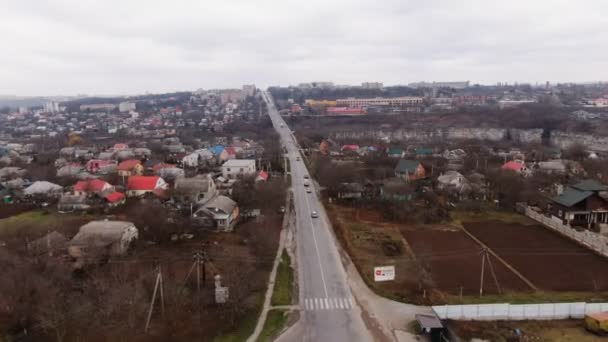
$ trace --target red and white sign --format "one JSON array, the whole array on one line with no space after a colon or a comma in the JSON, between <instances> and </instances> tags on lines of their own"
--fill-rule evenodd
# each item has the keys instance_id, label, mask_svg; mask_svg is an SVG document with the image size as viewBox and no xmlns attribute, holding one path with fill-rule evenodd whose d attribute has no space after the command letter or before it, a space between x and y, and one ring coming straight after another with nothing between
<instances>
[{"instance_id":1,"label":"red and white sign","mask_svg":"<svg viewBox=\"0 0 608 342\"><path fill-rule=\"evenodd\" d=\"M374 267L374 280L377 282L386 281L390 281L395 279L395 267L393 266L382 266L378 267Z\"/></svg>"}]
</instances>

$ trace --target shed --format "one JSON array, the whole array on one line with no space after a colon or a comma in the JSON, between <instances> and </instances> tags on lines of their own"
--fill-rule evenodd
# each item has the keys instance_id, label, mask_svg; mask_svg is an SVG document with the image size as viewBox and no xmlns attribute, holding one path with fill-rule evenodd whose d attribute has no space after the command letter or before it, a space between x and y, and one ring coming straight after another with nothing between
<instances>
[{"instance_id":1,"label":"shed","mask_svg":"<svg viewBox=\"0 0 608 342\"><path fill-rule=\"evenodd\" d=\"M77 259L81 259L92 250L98 250L104 254L112 256L125 254L132 242L138 238L138 230L133 223L126 221L114 221L105 220L101 221L92 221L80 227L79 231L69 243L68 251L71 256Z\"/></svg>"},{"instance_id":2,"label":"shed","mask_svg":"<svg viewBox=\"0 0 608 342\"><path fill-rule=\"evenodd\" d=\"M430 340L433 342L439 342L443 341L444 331L444 327L439 318L434 314L416 314L415 318L419 325L423 333L430 335Z\"/></svg>"}]
</instances>

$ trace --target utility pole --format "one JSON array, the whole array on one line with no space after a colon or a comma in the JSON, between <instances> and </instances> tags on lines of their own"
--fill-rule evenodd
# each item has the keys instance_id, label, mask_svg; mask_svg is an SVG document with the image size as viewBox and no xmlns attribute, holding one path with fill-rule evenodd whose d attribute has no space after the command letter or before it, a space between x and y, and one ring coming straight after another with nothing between
<instances>
[{"instance_id":1,"label":"utility pole","mask_svg":"<svg viewBox=\"0 0 608 342\"><path fill-rule=\"evenodd\" d=\"M502 294L502 291L494 270L493 267L488 249L489 248L484 248L481 252L482 259L482 263L480 281L480 298L483 294L483 287L485 270L485 266L486 258L490 271L491 275L495 283L495 285L499 294Z\"/></svg>"},{"instance_id":2,"label":"utility pole","mask_svg":"<svg viewBox=\"0 0 608 342\"><path fill-rule=\"evenodd\" d=\"M481 298L483 294L484 273L485 267L485 254L486 252L485 247L484 250L482 252L482 260L481 271L480 284L480 288L479 292Z\"/></svg>"},{"instance_id":3,"label":"utility pole","mask_svg":"<svg viewBox=\"0 0 608 342\"><path fill-rule=\"evenodd\" d=\"M156 296L160 287L161 307L162 313L164 318L165 311L164 304L164 293L162 283L162 274L160 264L157 268L157 275L152 297L148 313L145 327L144 331L148 333L149 326L153 312L154 306L156 300Z\"/></svg>"}]
</instances>

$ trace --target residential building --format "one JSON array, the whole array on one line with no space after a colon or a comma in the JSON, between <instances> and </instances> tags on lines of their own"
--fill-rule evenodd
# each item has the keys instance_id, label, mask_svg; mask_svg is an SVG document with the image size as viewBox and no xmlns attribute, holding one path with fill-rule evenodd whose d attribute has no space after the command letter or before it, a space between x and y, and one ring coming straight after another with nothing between
<instances>
[{"instance_id":1,"label":"residential building","mask_svg":"<svg viewBox=\"0 0 608 342\"><path fill-rule=\"evenodd\" d=\"M92 221L80 227L79 231L69 243L68 252L81 266L86 262L87 254L99 257L98 253L89 253L93 250L99 250L104 251L100 254L105 254L110 256L123 255L127 252L132 242L138 238L139 234L138 230L133 223L125 221L114 221L104 220L102 221Z\"/></svg>"},{"instance_id":2,"label":"residential building","mask_svg":"<svg viewBox=\"0 0 608 342\"><path fill-rule=\"evenodd\" d=\"M80 111L84 112L89 111L109 112L113 111L117 106L114 104L83 104L85 105L80 105Z\"/></svg>"},{"instance_id":3,"label":"residential building","mask_svg":"<svg viewBox=\"0 0 608 342\"><path fill-rule=\"evenodd\" d=\"M560 195L551 199L550 210L552 215L567 225L574 226L582 226L588 228L594 228L602 232L608 231L608 186L602 184L594 180L585 180L564 189Z\"/></svg>"},{"instance_id":4,"label":"residential building","mask_svg":"<svg viewBox=\"0 0 608 342\"><path fill-rule=\"evenodd\" d=\"M235 226L239 216L239 209L236 203L231 199L225 196L220 195L213 198L209 201L201 208L195 212L193 216L202 224L216 229L222 231L231 231Z\"/></svg>"},{"instance_id":5,"label":"residential building","mask_svg":"<svg viewBox=\"0 0 608 342\"><path fill-rule=\"evenodd\" d=\"M164 197L165 193L168 188L168 184L164 180L164 179L158 176L129 176L127 183L127 191L126 193L127 197L139 197L151 194L157 195L155 196L159 197Z\"/></svg>"},{"instance_id":6,"label":"residential building","mask_svg":"<svg viewBox=\"0 0 608 342\"><path fill-rule=\"evenodd\" d=\"M365 115L365 111L363 108L359 107L328 107L326 110L326 114L332 116L341 116L339 115L347 116Z\"/></svg>"},{"instance_id":7,"label":"residential building","mask_svg":"<svg viewBox=\"0 0 608 342\"><path fill-rule=\"evenodd\" d=\"M118 175L122 177L126 177L143 174L144 169L141 161L134 159L130 159L121 162L117 167Z\"/></svg>"},{"instance_id":8,"label":"residential building","mask_svg":"<svg viewBox=\"0 0 608 342\"><path fill-rule=\"evenodd\" d=\"M200 175L190 178L179 178L175 181L174 188L173 197L178 201L186 203L191 203L204 204L219 194L215 183L210 174L205 175Z\"/></svg>"},{"instance_id":9,"label":"residential building","mask_svg":"<svg viewBox=\"0 0 608 342\"><path fill-rule=\"evenodd\" d=\"M74 194L78 196L102 195L107 193L114 192L114 186L105 181L98 179L79 180L74 186L73 189Z\"/></svg>"},{"instance_id":10,"label":"residential building","mask_svg":"<svg viewBox=\"0 0 608 342\"><path fill-rule=\"evenodd\" d=\"M423 105L423 97L413 97L409 96L407 97L385 98L377 97L379 98L357 98L337 99L336 102L338 106L358 107L379 106L410 106L414 107Z\"/></svg>"},{"instance_id":11,"label":"residential building","mask_svg":"<svg viewBox=\"0 0 608 342\"><path fill-rule=\"evenodd\" d=\"M242 89L245 96L254 96L256 92L256 86L252 84L253 85L243 85Z\"/></svg>"},{"instance_id":12,"label":"residential building","mask_svg":"<svg viewBox=\"0 0 608 342\"><path fill-rule=\"evenodd\" d=\"M514 161L509 161L504 164L501 168L502 170L511 171L515 172L524 176L527 176L531 174L531 170L527 167L523 161L519 160L512 160Z\"/></svg>"},{"instance_id":13,"label":"residential building","mask_svg":"<svg viewBox=\"0 0 608 342\"><path fill-rule=\"evenodd\" d=\"M418 88L445 88L462 89L466 88L470 86L470 82L468 81L456 81L454 82L417 82L408 84L409 87Z\"/></svg>"},{"instance_id":14,"label":"residential building","mask_svg":"<svg viewBox=\"0 0 608 342\"><path fill-rule=\"evenodd\" d=\"M409 181L424 179L426 176L426 172L423 166L419 161L414 160L400 159L395 169L395 176L404 180Z\"/></svg>"},{"instance_id":15,"label":"residential building","mask_svg":"<svg viewBox=\"0 0 608 342\"><path fill-rule=\"evenodd\" d=\"M383 83L381 82L363 82L361 85L362 88L367 89L382 89L383 87Z\"/></svg>"},{"instance_id":16,"label":"residential building","mask_svg":"<svg viewBox=\"0 0 608 342\"><path fill-rule=\"evenodd\" d=\"M227 161L223 164L221 168L222 172L222 176L227 179L232 179L244 176L253 175L256 173L256 160L240 159L232 159Z\"/></svg>"},{"instance_id":17,"label":"residential building","mask_svg":"<svg viewBox=\"0 0 608 342\"><path fill-rule=\"evenodd\" d=\"M136 103L134 102L127 101L119 103L118 109L119 107L119 112L123 113L133 111L137 110L136 109Z\"/></svg>"}]
</instances>

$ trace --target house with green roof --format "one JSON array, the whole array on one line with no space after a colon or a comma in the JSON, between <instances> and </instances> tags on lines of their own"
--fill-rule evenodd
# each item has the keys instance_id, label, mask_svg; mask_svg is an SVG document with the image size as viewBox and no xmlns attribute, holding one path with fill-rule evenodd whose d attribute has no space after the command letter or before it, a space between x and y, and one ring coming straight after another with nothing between
<instances>
[{"instance_id":1,"label":"house with green roof","mask_svg":"<svg viewBox=\"0 0 608 342\"><path fill-rule=\"evenodd\" d=\"M425 170L423 166L419 161L413 160L404 159L400 159L395 168L395 177L400 178L406 181L410 181L422 179L426 178L426 174Z\"/></svg>"},{"instance_id":2,"label":"house with green roof","mask_svg":"<svg viewBox=\"0 0 608 342\"><path fill-rule=\"evenodd\" d=\"M416 158L420 158L432 156L433 154L433 149L431 148L420 147L415 149Z\"/></svg>"},{"instance_id":3,"label":"house with green roof","mask_svg":"<svg viewBox=\"0 0 608 342\"><path fill-rule=\"evenodd\" d=\"M396 158L402 158L405 154L405 152L403 148L390 148L387 150L387 154L389 157Z\"/></svg>"},{"instance_id":4,"label":"house with green roof","mask_svg":"<svg viewBox=\"0 0 608 342\"><path fill-rule=\"evenodd\" d=\"M565 224L571 226L579 226L601 230L608 227L608 187L595 180L584 180L564 189L561 194L551 199L550 210L553 216L560 219Z\"/></svg>"}]
</instances>

